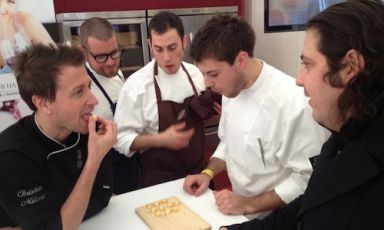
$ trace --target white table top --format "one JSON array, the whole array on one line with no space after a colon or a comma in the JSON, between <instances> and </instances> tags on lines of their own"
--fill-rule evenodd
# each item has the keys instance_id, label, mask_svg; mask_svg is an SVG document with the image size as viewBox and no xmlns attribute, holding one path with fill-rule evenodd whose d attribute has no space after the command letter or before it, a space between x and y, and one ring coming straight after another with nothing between
<instances>
[{"instance_id":1,"label":"white table top","mask_svg":"<svg viewBox=\"0 0 384 230\"><path fill-rule=\"evenodd\" d=\"M220 226L243 222L248 219L244 216L231 216L220 213L216 206L212 191L208 189L207 191L198 197L193 196L185 192L182 187L184 179L177 180L157 185L112 197L108 206L98 214L82 223L79 229L82 230L99 230L97 229L120 230L126 229L133 230L146 230L150 229L146 225L135 212L136 208L151 202L172 196L177 196L181 201L211 224L212 230L217 230Z\"/></svg>"}]
</instances>

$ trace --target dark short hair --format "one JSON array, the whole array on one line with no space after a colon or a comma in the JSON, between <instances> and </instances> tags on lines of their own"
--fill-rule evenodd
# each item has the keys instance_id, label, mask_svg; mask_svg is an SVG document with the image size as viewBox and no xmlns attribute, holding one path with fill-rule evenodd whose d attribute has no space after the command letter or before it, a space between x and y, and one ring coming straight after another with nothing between
<instances>
[{"instance_id":1,"label":"dark short hair","mask_svg":"<svg viewBox=\"0 0 384 230\"><path fill-rule=\"evenodd\" d=\"M150 21L149 24L148 28L149 32L149 37L151 40L151 35L152 31L155 32L160 35L165 33L166 32L170 29L176 29L177 32L181 39L182 38L184 37L184 27L181 19L175 14L171 12L166 11L162 11L153 16Z\"/></svg>"},{"instance_id":2,"label":"dark short hair","mask_svg":"<svg viewBox=\"0 0 384 230\"><path fill-rule=\"evenodd\" d=\"M384 89L384 41L383 37L384 31L384 8L381 3L367 0L355 0L337 4L330 7L311 18L307 24L307 28L316 31L319 35L319 40L316 48L325 56L329 67L329 72L325 74L324 79L328 81L331 86L339 88L346 87L338 100L338 106L342 117L345 119L350 117L365 120L372 118L376 113L375 100ZM355 76L344 86L339 75L339 71L344 68L343 59L347 52L352 49L356 50L363 57L365 65L363 70Z\"/></svg>"},{"instance_id":3,"label":"dark short hair","mask_svg":"<svg viewBox=\"0 0 384 230\"><path fill-rule=\"evenodd\" d=\"M105 19L97 17L94 17L86 20L81 24L79 33L80 37L81 45L82 45L88 48L88 38L91 37L96 38L94 39L105 41L111 38L115 33L115 32L111 24Z\"/></svg>"},{"instance_id":4,"label":"dark short hair","mask_svg":"<svg viewBox=\"0 0 384 230\"><path fill-rule=\"evenodd\" d=\"M54 45L33 44L20 53L16 56L14 68L21 98L24 100L31 110L36 111L37 109L32 101L32 96L35 95L49 100L50 101L55 101L57 85L56 86L57 77L61 72L62 68L66 66L84 66L85 62L84 56L78 48L61 45L54 46Z\"/></svg>"},{"instance_id":5,"label":"dark short hair","mask_svg":"<svg viewBox=\"0 0 384 230\"><path fill-rule=\"evenodd\" d=\"M194 36L190 50L190 56L192 60L198 63L207 58L213 58L219 61L225 61L232 65L236 57L241 50L247 52L250 57L253 57L253 53L255 42L255 34L251 26L246 21L239 17L224 14L220 14L212 17Z\"/></svg>"}]
</instances>

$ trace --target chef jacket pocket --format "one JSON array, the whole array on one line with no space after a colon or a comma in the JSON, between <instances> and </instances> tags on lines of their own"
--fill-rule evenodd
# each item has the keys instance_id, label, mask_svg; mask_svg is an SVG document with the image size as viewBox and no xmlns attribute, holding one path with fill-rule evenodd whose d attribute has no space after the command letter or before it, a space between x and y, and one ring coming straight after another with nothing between
<instances>
[{"instance_id":1,"label":"chef jacket pocket","mask_svg":"<svg viewBox=\"0 0 384 230\"><path fill-rule=\"evenodd\" d=\"M275 146L273 142L265 138L258 136L254 135L252 136L248 136L245 142L244 155L244 161L248 168L253 169L252 171L260 173L266 173L266 169L270 170L270 169L275 167L275 158L274 154L275 150Z\"/></svg>"}]
</instances>

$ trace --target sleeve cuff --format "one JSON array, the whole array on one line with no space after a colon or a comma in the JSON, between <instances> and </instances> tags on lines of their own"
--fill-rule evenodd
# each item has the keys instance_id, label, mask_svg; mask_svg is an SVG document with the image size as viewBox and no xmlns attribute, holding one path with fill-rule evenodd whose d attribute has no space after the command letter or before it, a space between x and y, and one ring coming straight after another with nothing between
<instances>
[{"instance_id":1,"label":"sleeve cuff","mask_svg":"<svg viewBox=\"0 0 384 230\"><path fill-rule=\"evenodd\" d=\"M130 148L134 140L138 135L137 133L134 133L127 135L119 137L118 135L118 140L114 146L115 149L120 153L126 156L127 157L132 157L133 155L136 151L131 151Z\"/></svg>"},{"instance_id":2,"label":"sleeve cuff","mask_svg":"<svg viewBox=\"0 0 384 230\"><path fill-rule=\"evenodd\" d=\"M295 199L304 192L305 188L306 187L302 188L296 184L292 177L289 177L281 183L275 187L275 191L276 193L280 198L282 200L286 203L288 203L294 200Z\"/></svg>"},{"instance_id":3,"label":"sleeve cuff","mask_svg":"<svg viewBox=\"0 0 384 230\"><path fill-rule=\"evenodd\" d=\"M213 155L211 156L214 157L215 157L225 161L225 146L224 142L220 141L220 142L215 151Z\"/></svg>"}]
</instances>

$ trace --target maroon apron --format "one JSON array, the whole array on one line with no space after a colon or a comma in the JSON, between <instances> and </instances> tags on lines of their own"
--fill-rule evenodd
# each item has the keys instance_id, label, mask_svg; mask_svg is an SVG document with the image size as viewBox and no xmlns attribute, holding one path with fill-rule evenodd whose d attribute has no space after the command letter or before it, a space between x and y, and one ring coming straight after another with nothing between
<instances>
[{"instance_id":1,"label":"maroon apron","mask_svg":"<svg viewBox=\"0 0 384 230\"><path fill-rule=\"evenodd\" d=\"M198 173L206 167L205 153L204 150L205 148L203 120L187 113L187 115L184 119L187 125L187 128L194 127L195 131L187 147L176 151L165 148L152 148L140 154L140 158L142 166L141 186L145 187L173 180L185 177L185 176ZM188 77L188 79L194 92L194 95L185 99L183 103L179 103L172 101L163 101L161 97L161 92L155 77L158 71L157 63L154 64L154 81L157 100L159 119L159 132L163 131L173 124L180 122L177 118L181 111L187 108L187 104L191 99L191 98L199 95L189 74L183 65L182 66Z\"/></svg>"}]
</instances>

